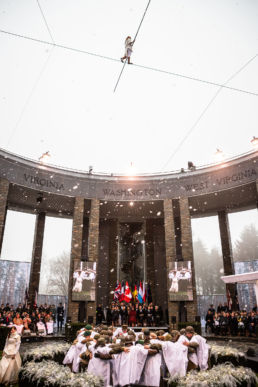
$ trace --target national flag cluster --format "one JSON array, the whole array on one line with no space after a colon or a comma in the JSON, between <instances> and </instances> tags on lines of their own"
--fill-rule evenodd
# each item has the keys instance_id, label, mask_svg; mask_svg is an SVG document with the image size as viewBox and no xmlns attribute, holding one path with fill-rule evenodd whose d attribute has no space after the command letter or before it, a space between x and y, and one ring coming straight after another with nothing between
<instances>
[{"instance_id":1,"label":"national flag cluster","mask_svg":"<svg viewBox=\"0 0 258 387\"><path fill-rule=\"evenodd\" d=\"M138 287L135 283L134 289L132 292L127 280L124 284L124 281L120 282L117 281L116 287L114 293L114 300L121 302L125 302L128 303L133 301L136 302L142 303L146 302L147 298L147 293L145 287L145 283L141 281L138 285ZM149 284L148 287L149 289Z\"/></svg>"}]
</instances>

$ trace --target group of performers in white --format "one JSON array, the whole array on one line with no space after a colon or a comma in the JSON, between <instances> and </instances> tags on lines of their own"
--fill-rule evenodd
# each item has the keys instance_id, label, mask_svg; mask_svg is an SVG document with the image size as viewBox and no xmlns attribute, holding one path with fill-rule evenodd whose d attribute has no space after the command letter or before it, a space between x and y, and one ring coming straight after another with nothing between
<instances>
[{"instance_id":1,"label":"group of performers in white","mask_svg":"<svg viewBox=\"0 0 258 387\"><path fill-rule=\"evenodd\" d=\"M85 325L87 326L79 331L76 339L70 348L64 359L63 363L70 366L74 373L87 371L104 379L104 386L115 386L138 385L151 386L155 387L160 385L160 378L162 370L168 371L171 376L176 377L184 377L189 370L196 369L204 370L208 368L209 347L204 338L194 332L194 329L190 326L179 332L173 329L170 334L162 330L155 331L150 331L146 329L139 333L135 332L130 328L125 325L117 328L101 326L94 328L90 325Z\"/></svg>"}]
</instances>

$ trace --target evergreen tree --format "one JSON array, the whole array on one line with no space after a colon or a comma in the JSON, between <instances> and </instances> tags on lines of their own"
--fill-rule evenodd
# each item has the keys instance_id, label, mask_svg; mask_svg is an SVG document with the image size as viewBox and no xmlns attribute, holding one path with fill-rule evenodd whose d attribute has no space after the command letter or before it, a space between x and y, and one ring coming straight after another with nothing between
<instances>
[{"instance_id":1,"label":"evergreen tree","mask_svg":"<svg viewBox=\"0 0 258 387\"><path fill-rule=\"evenodd\" d=\"M221 278L223 274L223 266L222 257L218 250L219 249L214 248L209 252L202 241L199 239L193 243L194 255L195 275L197 294L200 295L204 295L225 294L225 286Z\"/></svg>"},{"instance_id":2,"label":"evergreen tree","mask_svg":"<svg viewBox=\"0 0 258 387\"><path fill-rule=\"evenodd\" d=\"M240 235L240 238L236 241L234 245L233 252L234 261L249 261L258 260L258 231L254 224L250 224L250 225L245 226Z\"/></svg>"}]
</instances>

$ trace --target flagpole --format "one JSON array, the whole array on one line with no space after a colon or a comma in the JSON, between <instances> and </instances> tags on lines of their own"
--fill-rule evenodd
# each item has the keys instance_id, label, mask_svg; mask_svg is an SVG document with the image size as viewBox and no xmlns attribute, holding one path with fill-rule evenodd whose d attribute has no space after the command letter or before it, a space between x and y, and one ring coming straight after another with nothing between
<instances>
[{"instance_id":1,"label":"flagpole","mask_svg":"<svg viewBox=\"0 0 258 387\"><path fill-rule=\"evenodd\" d=\"M145 240L146 228L146 224L144 221L143 228L143 237L142 242L143 256L143 260L144 272L143 281L145 285L146 282L146 245Z\"/></svg>"},{"instance_id":2,"label":"flagpole","mask_svg":"<svg viewBox=\"0 0 258 387\"><path fill-rule=\"evenodd\" d=\"M117 254L117 280L119 283L120 279L120 227L118 222L118 239Z\"/></svg>"}]
</instances>

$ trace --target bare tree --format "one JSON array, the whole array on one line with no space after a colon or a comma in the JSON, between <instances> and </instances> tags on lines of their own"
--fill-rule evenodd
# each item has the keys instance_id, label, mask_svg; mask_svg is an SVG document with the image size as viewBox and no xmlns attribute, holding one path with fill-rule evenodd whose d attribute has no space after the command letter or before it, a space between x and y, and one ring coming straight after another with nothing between
<instances>
[{"instance_id":1,"label":"bare tree","mask_svg":"<svg viewBox=\"0 0 258 387\"><path fill-rule=\"evenodd\" d=\"M68 294L69 277L70 259L70 254L67 252L63 252L61 255L52 260L49 264L49 270L50 274L47 283L47 294L56 295L60 295L67 296Z\"/></svg>"}]
</instances>

